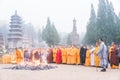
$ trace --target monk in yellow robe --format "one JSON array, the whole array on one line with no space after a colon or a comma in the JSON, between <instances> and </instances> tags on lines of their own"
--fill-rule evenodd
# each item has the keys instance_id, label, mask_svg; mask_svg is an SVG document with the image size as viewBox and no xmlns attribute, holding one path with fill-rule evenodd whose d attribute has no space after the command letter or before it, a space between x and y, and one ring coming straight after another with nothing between
<instances>
[{"instance_id":1,"label":"monk in yellow robe","mask_svg":"<svg viewBox=\"0 0 120 80\"><path fill-rule=\"evenodd\" d=\"M16 56L16 63L19 64L23 61L23 54L21 50L16 48L16 54L15 52Z\"/></svg>"},{"instance_id":2,"label":"monk in yellow robe","mask_svg":"<svg viewBox=\"0 0 120 80\"><path fill-rule=\"evenodd\" d=\"M77 54L77 49L74 47L72 47L71 50L71 64L76 64Z\"/></svg>"},{"instance_id":3,"label":"monk in yellow robe","mask_svg":"<svg viewBox=\"0 0 120 80\"><path fill-rule=\"evenodd\" d=\"M95 65L96 67L100 66L100 59L97 54L97 53L99 50L99 42L96 42L96 46L94 52L94 59Z\"/></svg>"},{"instance_id":4,"label":"monk in yellow robe","mask_svg":"<svg viewBox=\"0 0 120 80\"><path fill-rule=\"evenodd\" d=\"M77 48L76 57L76 63L77 65L80 64L80 48Z\"/></svg>"},{"instance_id":5,"label":"monk in yellow robe","mask_svg":"<svg viewBox=\"0 0 120 80\"><path fill-rule=\"evenodd\" d=\"M86 53L86 55L85 66L90 66L91 62L90 64L90 57L91 53L90 55L90 50L88 46Z\"/></svg>"},{"instance_id":6,"label":"monk in yellow robe","mask_svg":"<svg viewBox=\"0 0 120 80\"><path fill-rule=\"evenodd\" d=\"M56 62L56 60L57 48L53 48L53 62Z\"/></svg>"},{"instance_id":7,"label":"monk in yellow robe","mask_svg":"<svg viewBox=\"0 0 120 80\"><path fill-rule=\"evenodd\" d=\"M62 52L62 63L67 63L67 53L66 48L61 48Z\"/></svg>"},{"instance_id":8,"label":"monk in yellow robe","mask_svg":"<svg viewBox=\"0 0 120 80\"><path fill-rule=\"evenodd\" d=\"M2 57L2 63L4 64L6 64L10 63L11 59L11 55L9 54L4 54Z\"/></svg>"},{"instance_id":9,"label":"monk in yellow robe","mask_svg":"<svg viewBox=\"0 0 120 80\"><path fill-rule=\"evenodd\" d=\"M67 64L71 64L71 48L69 46L67 49Z\"/></svg>"}]
</instances>

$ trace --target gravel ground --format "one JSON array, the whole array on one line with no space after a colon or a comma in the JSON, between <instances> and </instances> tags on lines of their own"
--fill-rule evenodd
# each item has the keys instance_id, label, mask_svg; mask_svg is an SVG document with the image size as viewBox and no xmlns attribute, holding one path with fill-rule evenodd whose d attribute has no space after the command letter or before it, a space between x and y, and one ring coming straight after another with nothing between
<instances>
[{"instance_id":1,"label":"gravel ground","mask_svg":"<svg viewBox=\"0 0 120 80\"><path fill-rule=\"evenodd\" d=\"M107 71L108 72L100 72L100 68L91 67L87 67L79 65L71 65L55 64L49 64L52 66L57 66L57 68L46 70L33 70L35 71L29 70L19 70L5 69L8 68L15 66L11 64L0 64L0 80L120 80L120 69L112 69L108 68Z\"/></svg>"}]
</instances>

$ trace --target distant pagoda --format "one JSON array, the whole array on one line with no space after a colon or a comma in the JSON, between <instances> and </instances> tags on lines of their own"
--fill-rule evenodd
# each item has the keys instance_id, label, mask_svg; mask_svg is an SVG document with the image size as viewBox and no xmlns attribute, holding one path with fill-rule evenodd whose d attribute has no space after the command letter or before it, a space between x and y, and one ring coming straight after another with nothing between
<instances>
[{"instance_id":1,"label":"distant pagoda","mask_svg":"<svg viewBox=\"0 0 120 80\"><path fill-rule=\"evenodd\" d=\"M8 48L22 48L22 20L20 16L19 17L16 10L15 13L12 17L11 15L11 19L10 26L8 37Z\"/></svg>"},{"instance_id":2,"label":"distant pagoda","mask_svg":"<svg viewBox=\"0 0 120 80\"><path fill-rule=\"evenodd\" d=\"M4 37L2 33L0 33L0 48L3 48L5 46L4 41Z\"/></svg>"},{"instance_id":3,"label":"distant pagoda","mask_svg":"<svg viewBox=\"0 0 120 80\"><path fill-rule=\"evenodd\" d=\"M79 36L77 32L76 21L74 17L73 24L73 30L71 34L71 44L74 45L79 45Z\"/></svg>"}]
</instances>

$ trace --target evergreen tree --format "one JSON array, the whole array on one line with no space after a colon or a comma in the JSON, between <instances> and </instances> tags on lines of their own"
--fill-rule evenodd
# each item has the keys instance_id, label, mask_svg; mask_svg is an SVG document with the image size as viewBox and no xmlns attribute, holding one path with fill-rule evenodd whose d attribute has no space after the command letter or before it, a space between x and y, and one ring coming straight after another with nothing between
<instances>
[{"instance_id":1,"label":"evergreen tree","mask_svg":"<svg viewBox=\"0 0 120 80\"><path fill-rule=\"evenodd\" d=\"M67 38L67 45L71 45L72 44L71 37L71 33L68 33Z\"/></svg>"},{"instance_id":2,"label":"evergreen tree","mask_svg":"<svg viewBox=\"0 0 120 80\"><path fill-rule=\"evenodd\" d=\"M115 32L119 29L118 28L116 25L115 20L116 22L115 18L115 14L114 9L111 2L110 4L108 1L109 0L99 0L98 10L97 19L97 27L96 31L97 29L97 34L96 35L97 39L102 38L103 38L103 40L109 44L113 41L115 42L116 40L117 32Z\"/></svg>"},{"instance_id":3,"label":"evergreen tree","mask_svg":"<svg viewBox=\"0 0 120 80\"><path fill-rule=\"evenodd\" d=\"M43 30L42 35L42 39L46 41L46 42L49 46L53 46L58 44L60 40L59 35L53 23L52 26L50 20L48 17L46 26Z\"/></svg>"},{"instance_id":4,"label":"evergreen tree","mask_svg":"<svg viewBox=\"0 0 120 80\"><path fill-rule=\"evenodd\" d=\"M87 26L87 30L84 40L84 42L86 42L87 44L96 43L94 42L100 38L104 38L102 39L109 44L114 41L114 42L118 42L118 38L117 38L119 35L119 33L118 33L120 29L120 21L118 17L114 11L114 9L112 3L107 0L99 0L97 15L97 17L95 17L94 11L94 7L93 9L91 4L91 14L88 25Z\"/></svg>"},{"instance_id":5,"label":"evergreen tree","mask_svg":"<svg viewBox=\"0 0 120 80\"><path fill-rule=\"evenodd\" d=\"M117 38L118 43L120 43L120 14L119 12L118 19L118 24L117 22L118 25L117 26L119 27L118 31L119 29L118 33Z\"/></svg>"},{"instance_id":6,"label":"evergreen tree","mask_svg":"<svg viewBox=\"0 0 120 80\"><path fill-rule=\"evenodd\" d=\"M58 33L56 29L54 24L52 24L53 36L54 40L53 38L54 42L54 45L56 45L60 42L60 38Z\"/></svg>"},{"instance_id":7,"label":"evergreen tree","mask_svg":"<svg viewBox=\"0 0 120 80\"><path fill-rule=\"evenodd\" d=\"M107 35L105 33L106 19L106 9L107 11L106 7L105 0L99 0L98 8L97 19L97 26L96 24L97 28L97 30L96 28L97 32L96 37L97 39L102 38L107 38Z\"/></svg>"},{"instance_id":8,"label":"evergreen tree","mask_svg":"<svg viewBox=\"0 0 120 80\"><path fill-rule=\"evenodd\" d=\"M41 41L42 43L42 33L40 29L39 28L38 35L38 41L39 45Z\"/></svg>"},{"instance_id":9,"label":"evergreen tree","mask_svg":"<svg viewBox=\"0 0 120 80\"><path fill-rule=\"evenodd\" d=\"M26 33L31 41L32 41L32 47L36 47L36 42L35 41L37 37L37 35L33 25L30 23L29 22L26 26Z\"/></svg>"},{"instance_id":10,"label":"evergreen tree","mask_svg":"<svg viewBox=\"0 0 120 80\"><path fill-rule=\"evenodd\" d=\"M86 35L85 35L83 43L86 44L94 44L96 40L95 38L96 30L96 16L95 11L92 3L91 5L91 12L89 20L87 27Z\"/></svg>"}]
</instances>

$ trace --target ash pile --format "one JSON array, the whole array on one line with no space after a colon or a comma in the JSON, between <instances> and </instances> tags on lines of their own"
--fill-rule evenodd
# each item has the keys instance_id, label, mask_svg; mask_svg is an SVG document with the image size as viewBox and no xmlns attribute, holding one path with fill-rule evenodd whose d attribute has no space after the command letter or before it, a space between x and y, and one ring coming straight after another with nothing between
<instances>
[{"instance_id":1,"label":"ash pile","mask_svg":"<svg viewBox=\"0 0 120 80\"><path fill-rule=\"evenodd\" d=\"M12 70L47 70L57 68L56 66L46 65L42 66L44 65L38 65L34 66L28 65L15 65L13 68L12 66Z\"/></svg>"}]
</instances>

